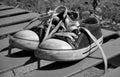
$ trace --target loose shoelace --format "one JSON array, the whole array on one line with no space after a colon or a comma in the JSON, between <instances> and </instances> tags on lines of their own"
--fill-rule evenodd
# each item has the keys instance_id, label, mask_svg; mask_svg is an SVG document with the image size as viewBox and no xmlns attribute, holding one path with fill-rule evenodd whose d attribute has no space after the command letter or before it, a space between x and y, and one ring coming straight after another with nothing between
<instances>
[{"instance_id":1,"label":"loose shoelace","mask_svg":"<svg viewBox=\"0 0 120 77\"><path fill-rule=\"evenodd\" d=\"M107 71L108 65L107 58L104 52L104 51L99 43L92 33L87 29L83 27L80 27L85 31L86 31L91 38L96 44L99 48L102 55L105 67L105 74Z\"/></svg>"}]
</instances>

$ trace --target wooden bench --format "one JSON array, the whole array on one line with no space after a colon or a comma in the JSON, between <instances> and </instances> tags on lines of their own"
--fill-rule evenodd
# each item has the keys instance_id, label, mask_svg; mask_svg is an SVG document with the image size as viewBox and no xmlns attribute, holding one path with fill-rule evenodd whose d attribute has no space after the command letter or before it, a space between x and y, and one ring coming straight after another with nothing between
<instances>
[{"instance_id":1,"label":"wooden bench","mask_svg":"<svg viewBox=\"0 0 120 77\"><path fill-rule=\"evenodd\" d=\"M103 76L101 77L120 77L120 67L115 68L117 69L111 70L111 71L107 73Z\"/></svg>"},{"instance_id":2,"label":"wooden bench","mask_svg":"<svg viewBox=\"0 0 120 77\"><path fill-rule=\"evenodd\" d=\"M38 69L39 64L33 56L33 51L24 51L16 48L12 50L12 54L9 56L7 55L8 51L9 41L8 43L9 38L7 37L2 38L4 39L0 39L0 77L8 77L19 76L19 75L24 77L58 77L69 76L73 76L77 75L82 71L98 64L102 62L102 59L97 59L94 57L100 58L102 57L99 50L95 52L90 56L80 61L70 62L54 62L41 60L40 64L40 68ZM34 18L40 14L34 13L32 13L25 10L20 9L7 6L3 5L0 5L0 35L1 37L8 34L13 33L17 31L21 30ZM120 39L111 38L107 39L107 41L108 42L103 44L103 48L106 54L108 59L109 59L119 54L120 52L119 53L120 48L119 47L120 43ZM109 37L112 35L116 34L115 32L106 30L102 30L103 34L105 38ZM34 26L38 25L41 22L37 21L30 25L31 27ZM114 41L110 41L108 40L114 39ZM34 70L36 71L33 71ZM23 75L24 74L26 75Z\"/></svg>"}]
</instances>

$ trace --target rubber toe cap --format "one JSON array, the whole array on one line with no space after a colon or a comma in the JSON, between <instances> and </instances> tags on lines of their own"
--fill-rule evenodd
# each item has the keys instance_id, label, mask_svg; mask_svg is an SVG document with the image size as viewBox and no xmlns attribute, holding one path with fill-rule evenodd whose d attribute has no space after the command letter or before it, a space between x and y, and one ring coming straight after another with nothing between
<instances>
[{"instance_id":1,"label":"rubber toe cap","mask_svg":"<svg viewBox=\"0 0 120 77\"><path fill-rule=\"evenodd\" d=\"M72 49L72 48L67 42L57 39L49 39L47 40L40 45L41 48L52 49Z\"/></svg>"}]
</instances>

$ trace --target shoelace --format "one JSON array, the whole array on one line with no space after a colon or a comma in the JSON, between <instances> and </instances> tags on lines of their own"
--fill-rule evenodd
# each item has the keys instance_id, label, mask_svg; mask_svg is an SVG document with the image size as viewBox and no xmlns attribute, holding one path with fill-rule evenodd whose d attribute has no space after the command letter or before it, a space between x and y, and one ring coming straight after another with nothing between
<instances>
[{"instance_id":1,"label":"shoelace","mask_svg":"<svg viewBox=\"0 0 120 77\"><path fill-rule=\"evenodd\" d=\"M103 49L97 40L91 32L87 29L83 27L80 27L85 31L86 31L91 38L96 44L99 48L102 55L105 67L105 74L107 71L108 65L107 58L105 54Z\"/></svg>"},{"instance_id":2,"label":"shoelace","mask_svg":"<svg viewBox=\"0 0 120 77\"><path fill-rule=\"evenodd\" d=\"M42 22L43 19L41 18L47 17L53 13L53 11L49 11L51 12L45 13L39 14L39 15L31 20L23 29L29 29L29 26L34 22L38 20L40 20L39 24L37 25L41 25L43 21ZM43 16L45 17L40 17Z\"/></svg>"},{"instance_id":3,"label":"shoelace","mask_svg":"<svg viewBox=\"0 0 120 77\"><path fill-rule=\"evenodd\" d=\"M42 45L42 42L43 42L47 39L51 37L53 34L54 33L57 31L60 26L61 22L62 24L63 19L59 21L59 22L55 28L53 29L51 33L50 32L51 26L52 28L52 23L53 19L56 14L57 9L61 7L65 7L63 6L58 6L58 8L57 6L53 12L53 14L48 27L44 38L43 37L43 41L41 42ZM65 8L66 10L63 16L65 19L66 14L67 16L67 11L68 11L66 7Z\"/></svg>"}]
</instances>

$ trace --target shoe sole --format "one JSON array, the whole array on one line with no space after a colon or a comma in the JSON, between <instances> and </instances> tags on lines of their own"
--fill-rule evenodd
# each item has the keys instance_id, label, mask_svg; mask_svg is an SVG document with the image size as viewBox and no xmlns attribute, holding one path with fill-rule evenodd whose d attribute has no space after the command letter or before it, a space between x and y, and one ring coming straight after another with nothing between
<instances>
[{"instance_id":1,"label":"shoe sole","mask_svg":"<svg viewBox=\"0 0 120 77\"><path fill-rule=\"evenodd\" d=\"M70 61L79 60L84 58L89 55L97 49L99 47L94 43L93 43L87 47L80 49L65 49L67 50L63 49L65 50L59 49L55 49L51 50L53 49L48 49L38 48L34 53L37 58L46 60L55 61ZM101 36L98 40L99 44L102 45L103 41L103 36Z\"/></svg>"}]
</instances>

